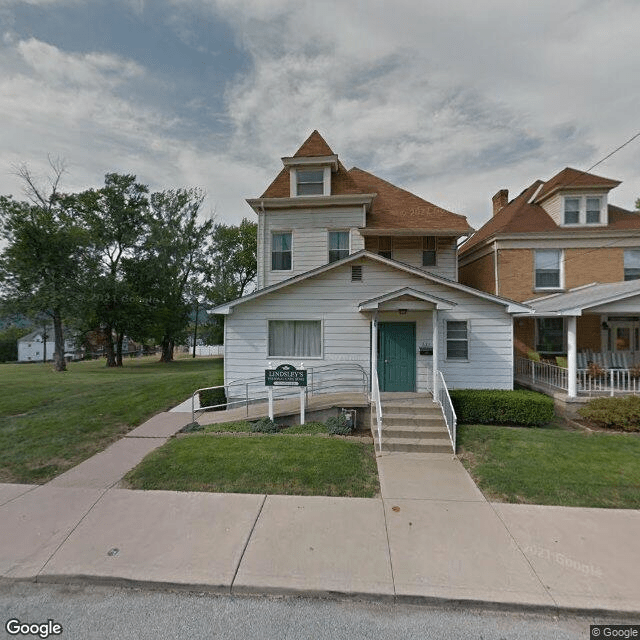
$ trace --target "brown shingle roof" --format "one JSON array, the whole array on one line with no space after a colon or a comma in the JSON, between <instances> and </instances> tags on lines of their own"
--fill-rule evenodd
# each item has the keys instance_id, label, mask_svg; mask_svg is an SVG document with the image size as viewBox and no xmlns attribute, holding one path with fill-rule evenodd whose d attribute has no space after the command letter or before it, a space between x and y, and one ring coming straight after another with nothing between
<instances>
[{"instance_id":1,"label":"brown shingle roof","mask_svg":"<svg viewBox=\"0 0 640 640\"><path fill-rule=\"evenodd\" d=\"M546 182L535 198L535 202L539 203L559 189L587 187L602 187L608 190L619 185L620 181L613 180L567 167L561 171Z\"/></svg>"},{"instance_id":2,"label":"brown shingle roof","mask_svg":"<svg viewBox=\"0 0 640 640\"><path fill-rule=\"evenodd\" d=\"M333 152L322 136L315 129L294 155L293 157L302 157L325 156L333 155Z\"/></svg>"},{"instance_id":3,"label":"brown shingle roof","mask_svg":"<svg viewBox=\"0 0 640 640\"><path fill-rule=\"evenodd\" d=\"M467 233L472 230L464 216L450 212L386 181L358 168L354 167L348 172L362 193L376 193L371 209L367 216L366 228L385 229L407 229L416 228L458 232L462 234Z\"/></svg>"},{"instance_id":4,"label":"brown shingle roof","mask_svg":"<svg viewBox=\"0 0 640 640\"><path fill-rule=\"evenodd\" d=\"M575 233L576 227L562 227L556 224L549 214L538 204L528 204L540 186L544 185L540 192L546 188L546 184L541 181L537 180L503 208L484 225L466 242L460 247L460 257L476 246L500 234L554 232L565 233L569 235ZM605 227L579 227L580 232L586 232L596 234L609 230L640 229L640 214L612 205L608 205L608 214L609 224ZM595 181L590 181L588 185L584 184L580 186L595 186ZM621 183L616 181L608 180L614 186ZM565 168L556 178L563 173L567 176ZM604 182L599 182L597 186L604 186ZM535 200L539 201L539 193Z\"/></svg>"}]
</instances>

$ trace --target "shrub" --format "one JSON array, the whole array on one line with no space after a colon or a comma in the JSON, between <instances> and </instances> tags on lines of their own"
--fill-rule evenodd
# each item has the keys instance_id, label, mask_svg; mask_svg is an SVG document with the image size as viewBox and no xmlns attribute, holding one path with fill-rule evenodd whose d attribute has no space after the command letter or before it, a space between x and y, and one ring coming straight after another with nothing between
<instances>
[{"instance_id":1,"label":"shrub","mask_svg":"<svg viewBox=\"0 0 640 640\"><path fill-rule=\"evenodd\" d=\"M336 435L350 435L354 427L347 425L347 420L345 414L342 413L337 416L329 418L326 422L327 430L329 434Z\"/></svg>"},{"instance_id":2,"label":"shrub","mask_svg":"<svg viewBox=\"0 0 640 640\"><path fill-rule=\"evenodd\" d=\"M201 425L197 422L192 422L182 427L179 431L179 433L190 433L194 432L203 431L205 427Z\"/></svg>"},{"instance_id":3,"label":"shrub","mask_svg":"<svg viewBox=\"0 0 640 640\"><path fill-rule=\"evenodd\" d=\"M533 426L546 424L551 421L554 415L553 399L542 394L531 391L523 390L452 390L450 393L459 424L492 424Z\"/></svg>"},{"instance_id":4,"label":"shrub","mask_svg":"<svg viewBox=\"0 0 640 640\"><path fill-rule=\"evenodd\" d=\"M264 417L251 424L251 431L258 433L277 433L279 429L278 425L268 417Z\"/></svg>"},{"instance_id":5,"label":"shrub","mask_svg":"<svg viewBox=\"0 0 640 640\"><path fill-rule=\"evenodd\" d=\"M200 407L214 407L216 408L209 409L214 411L226 409L227 400L224 388L216 388L212 389L206 389L199 392ZM221 406L214 406L219 405Z\"/></svg>"},{"instance_id":6,"label":"shrub","mask_svg":"<svg viewBox=\"0 0 640 640\"><path fill-rule=\"evenodd\" d=\"M580 416L604 428L611 428L622 429L626 431L640 431L640 397L634 396L629 396L618 398L599 398L592 400L583 407L580 408L578 412Z\"/></svg>"},{"instance_id":7,"label":"shrub","mask_svg":"<svg viewBox=\"0 0 640 640\"><path fill-rule=\"evenodd\" d=\"M541 354L535 351L529 351L527 354L528 359L533 360L531 361L540 362L541 360Z\"/></svg>"}]
</instances>

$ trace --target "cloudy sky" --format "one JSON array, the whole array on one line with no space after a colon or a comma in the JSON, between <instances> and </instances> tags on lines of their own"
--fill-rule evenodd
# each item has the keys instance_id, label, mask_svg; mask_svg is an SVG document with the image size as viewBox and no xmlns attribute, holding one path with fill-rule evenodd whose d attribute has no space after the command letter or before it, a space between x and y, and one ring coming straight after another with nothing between
<instances>
[{"instance_id":1,"label":"cloudy sky","mask_svg":"<svg viewBox=\"0 0 640 640\"><path fill-rule=\"evenodd\" d=\"M0 0L0 193L23 196L12 167L23 162L44 177L48 155L65 159L68 170L63 186L68 191L101 185L105 172L134 173L152 188L202 186L208 193L207 212L214 210L219 221L235 223L253 214L243 199L258 196L281 168L280 156L291 155L316 127L347 167L356 165L467 217L476 228L490 216L490 197L502 187L514 196L537 178L547 179L566 166L585 170L640 131L640 2L636 0L448 0L315 0ZM640 195L640 137L592 171L624 182L612 194L613 203L630 209Z\"/></svg>"}]
</instances>

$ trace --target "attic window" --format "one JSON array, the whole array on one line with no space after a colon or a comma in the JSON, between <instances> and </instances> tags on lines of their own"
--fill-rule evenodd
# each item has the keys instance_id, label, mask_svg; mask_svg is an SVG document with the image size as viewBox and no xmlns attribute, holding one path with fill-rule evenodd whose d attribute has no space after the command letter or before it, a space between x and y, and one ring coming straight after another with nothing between
<instances>
[{"instance_id":1,"label":"attic window","mask_svg":"<svg viewBox=\"0 0 640 640\"><path fill-rule=\"evenodd\" d=\"M580 224L595 225L600 224L606 220L604 203L606 198L600 196L573 196L564 198L564 225L576 225Z\"/></svg>"},{"instance_id":2,"label":"attic window","mask_svg":"<svg viewBox=\"0 0 640 640\"><path fill-rule=\"evenodd\" d=\"M322 169L305 170L297 169L296 174L296 193L298 196L317 195L324 195L324 170Z\"/></svg>"},{"instance_id":3,"label":"attic window","mask_svg":"<svg viewBox=\"0 0 640 640\"><path fill-rule=\"evenodd\" d=\"M393 238L390 236L378 236L378 255L387 258L392 259L393 242Z\"/></svg>"},{"instance_id":4,"label":"attic window","mask_svg":"<svg viewBox=\"0 0 640 640\"><path fill-rule=\"evenodd\" d=\"M351 270L351 281L354 282L362 282L363 270L362 266L360 265L352 265Z\"/></svg>"}]
</instances>

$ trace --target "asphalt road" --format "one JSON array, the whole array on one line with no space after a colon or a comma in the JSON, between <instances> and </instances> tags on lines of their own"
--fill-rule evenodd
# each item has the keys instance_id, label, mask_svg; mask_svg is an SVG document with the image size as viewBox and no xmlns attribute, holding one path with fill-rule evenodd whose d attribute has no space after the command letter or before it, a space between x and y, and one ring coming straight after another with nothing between
<instances>
[{"instance_id":1,"label":"asphalt road","mask_svg":"<svg viewBox=\"0 0 640 640\"><path fill-rule=\"evenodd\" d=\"M0 582L0 615L3 637L34 638L38 635L9 635L5 627L7 620L16 619L23 623L46 623L49 618L62 626L62 634L48 637L66 639L192 639L209 638L253 640L272 639L285 640L311 639L352 640L369 639L512 640L585 640L589 638L589 624L595 621L586 617L560 616L474 610L466 608L448 608L349 601L335 601L292 598L234 597L182 592L149 591L114 587L54 585L13 582Z\"/></svg>"}]
</instances>

